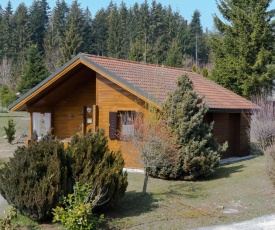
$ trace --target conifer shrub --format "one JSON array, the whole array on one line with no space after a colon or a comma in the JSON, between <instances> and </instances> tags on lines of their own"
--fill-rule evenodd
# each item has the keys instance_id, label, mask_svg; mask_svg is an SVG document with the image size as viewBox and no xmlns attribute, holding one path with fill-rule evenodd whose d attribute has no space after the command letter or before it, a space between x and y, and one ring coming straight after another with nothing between
<instances>
[{"instance_id":1,"label":"conifer shrub","mask_svg":"<svg viewBox=\"0 0 275 230\"><path fill-rule=\"evenodd\" d=\"M56 140L50 135L46 135L40 142L32 141L29 146L25 147L25 146L17 148L14 154L14 157L10 159L0 171L0 192L4 198L20 212L33 220L40 221L49 219L52 215L52 208L56 207L59 203L60 198L64 195L67 195L67 161L64 149L63 144Z\"/></svg>"},{"instance_id":2,"label":"conifer shrub","mask_svg":"<svg viewBox=\"0 0 275 230\"><path fill-rule=\"evenodd\" d=\"M217 143L213 136L212 132L214 123L205 123L203 119L208 109L204 103L202 98L197 95L193 90L192 82L189 79L187 75L185 75L178 79L178 86L174 93L170 95L163 107L163 119L166 120L176 138L177 149L171 156L156 163L150 174L153 176L158 177L176 179L194 180L199 177L203 176L207 176L213 172L215 167L219 164L220 158L220 154L227 149L227 142L222 145Z\"/></svg>"},{"instance_id":3,"label":"conifer shrub","mask_svg":"<svg viewBox=\"0 0 275 230\"><path fill-rule=\"evenodd\" d=\"M13 119L9 119L8 122L8 127L4 127L5 132L7 137L8 142L10 145L15 138L16 129L15 128L15 122L14 124Z\"/></svg>"},{"instance_id":4,"label":"conifer shrub","mask_svg":"<svg viewBox=\"0 0 275 230\"><path fill-rule=\"evenodd\" d=\"M95 191L95 195L104 194L98 203L98 207L101 208L115 204L118 200L124 196L128 184L127 179L127 173L123 172L124 162L120 151L114 152L109 150L108 143L104 130L98 130L95 132L88 131L85 135L75 134L66 150L70 160L70 175L73 179L81 184L92 184ZM92 200L95 197L91 197Z\"/></svg>"}]
</instances>

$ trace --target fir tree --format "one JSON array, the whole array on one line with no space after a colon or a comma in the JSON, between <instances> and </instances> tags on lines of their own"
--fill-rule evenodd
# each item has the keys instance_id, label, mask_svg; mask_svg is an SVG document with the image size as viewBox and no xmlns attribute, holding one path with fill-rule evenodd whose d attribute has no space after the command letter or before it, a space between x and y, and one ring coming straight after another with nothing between
<instances>
[{"instance_id":1,"label":"fir tree","mask_svg":"<svg viewBox=\"0 0 275 230\"><path fill-rule=\"evenodd\" d=\"M2 15L2 18L0 26L1 30L0 37L0 59L5 57L9 58L8 59L12 57L14 51L13 48L14 48L12 32L13 30L13 24L12 20L13 12L11 2L9 1Z\"/></svg>"},{"instance_id":2,"label":"fir tree","mask_svg":"<svg viewBox=\"0 0 275 230\"><path fill-rule=\"evenodd\" d=\"M58 0L56 3L56 5L53 10L50 18L49 19L49 26L47 29L44 41L45 55L47 68L48 68L50 72L53 72L59 68L61 64L60 60L62 60L61 50L62 44L65 38L66 20L66 16L69 10L69 8L65 1L63 0L61 2Z\"/></svg>"},{"instance_id":3,"label":"fir tree","mask_svg":"<svg viewBox=\"0 0 275 230\"><path fill-rule=\"evenodd\" d=\"M8 142L10 145L15 138L16 129L15 128L15 122L14 124L13 119L9 119L8 122L8 127L4 127L5 132L8 140Z\"/></svg>"},{"instance_id":4,"label":"fir tree","mask_svg":"<svg viewBox=\"0 0 275 230\"><path fill-rule=\"evenodd\" d=\"M176 40L173 40L168 51L167 52L167 57L165 63L165 65L175 67L182 67L182 54L178 40L174 39Z\"/></svg>"},{"instance_id":5,"label":"fir tree","mask_svg":"<svg viewBox=\"0 0 275 230\"><path fill-rule=\"evenodd\" d=\"M83 52L84 40L85 33L84 32L84 17L83 10L84 9L80 8L80 4L75 0L72 4L66 18L67 23L66 28L64 41L62 43L61 49L62 59L61 64L65 63L71 59L80 52Z\"/></svg>"},{"instance_id":6,"label":"fir tree","mask_svg":"<svg viewBox=\"0 0 275 230\"><path fill-rule=\"evenodd\" d=\"M204 175L205 176L209 175L218 164L220 159L220 153L226 150L227 145L225 143L222 147L214 140L212 131L213 129L213 123L210 124L204 123L203 119L208 109L203 100L203 98L199 97L193 90L192 82L189 80L188 76L182 76L178 81L178 86L174 93L170 95L163 108L165 118L172 129L177 138L177 144L179 147L179 156L178 169L179 177L183 177L185 179L195 179L200 176Z\"/></svg>"},{"instance_id":7,"label":"fir tree","mask_svg":"<svg viewBox=\"0 0 275 230\"><path fill-rule=\"evenodd\" d=\"M106 42L107 32L107 20L108 16L107 12L103 9L100 9L96 14L92 22L92 29L94 41L93 48L93 53L97 55L107 55L107 46Z\"/></svg>"},{"instance_id":8,"label":"fir tree","mask_svg":"<svg viewBox=\"0 0 275 230\"><path fill-rule=\"evenodd\" d=\"M107 24L108 22L108 31L107 42L108 56L116 58L120 57L119 56L119 52L118 52L120 45L120 41L118 36L119 30L119 25L118 27L119 21L119 13L116 4L111 4L113 5L109 6L111 10L109 14Z\"/></svg>"},{"instance_id":9,"label":"fir tree","mask_svg":"<svg viewBox=\"0 0 275 230\"><path fill-rule=\"evenodd\" d=\"M43 52L44 55L44 49L43 44L44 38L46 31L47 26L48 28L48 18L49 20L48 13L49 7L47 1L45 0L37 0L32 2L32 4L29 11L29 30L31 38L32 44L37 44L38 50Z\"/></svg>"},{"instance_id":10,"label":"fir tree","mask_svg":"<svg viewBox=\"0 0 275 230\"><path fill-rule=\"evenodd\" d=\"M275 74L275 68L273 63L274 59L274 28L272 19L274 12L268 10L271 0L254 0L250 1L242 0L238 1L232 0L219 0L217 5L220 12L226 22L222 21L217 15L214 15L214 23L219 33L212 33L210 37L210 43L213 53L212 59L214 63L214 68L211 74L211 78L218 83L240 95L249 98L250 96L263 91L268 91L272 88Z\"/></svg>"},{"instance_id":11,"label":"fir tree","mask_svg":"<svg viewBox=\"0 0 275 230\"><path fill-rule=\"evenodd\" d=\"M195 10L193 14L192 19L189 25L188 24L189 34L189 40L187 46L188 52L193 58L196 62L197 63L197 67L208 62L207 49L206 41L201 24L200 18L201 14L198 10Z\"/></svg>"},{"instance_id":12,"label":"fir tree","mask_svg":"<svg viewBox=\"0 0 275 230\"><path fill-rule=\"evenodd\" d=\"M27 58L26 62L23 69L23 73L20 79L20 81L18 87L18 91L21 93L25 93L32 88L38 84L48 76L48 72L47 69L44 64L43 60L43 56L36 45L31 45L28 51Z\"/></svg>"}]
</instances>

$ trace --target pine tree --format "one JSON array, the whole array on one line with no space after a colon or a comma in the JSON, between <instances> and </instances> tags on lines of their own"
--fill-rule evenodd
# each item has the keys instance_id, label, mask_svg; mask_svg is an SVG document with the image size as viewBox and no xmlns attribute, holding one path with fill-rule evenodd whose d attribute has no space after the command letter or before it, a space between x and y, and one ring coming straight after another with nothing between
<instances>
[{"instance_id":1,"label":"pine tree","mask_svg":"<svg viewBox=\"0 0 275 230\"><path fill-rule=\"evenodd\" d=\"M213 53L212 59L214 63L214 68L211 74L211 78L218 83L240 95L247 98L260 92L266 91L270 91L273 85L275 74L275 68L273 63L274 59L274 28L272 18L275 12L267 10L272 0L254 0L250 1L242 0L238 1L232 0L219 0L217 5L220 12L226 22L222 21L217 15L214 15L214 23L219 33L212 33L210 37L210 43Z\"/></svg>"},{"instance_id":2,"label":"pine tree","mask_svg":"<svg viewBox=\"0 0 275 230\"><path fill-rule=\"evenodd\" d=\"M28 51L26 62L24 66L23 73L20 79L20 81L18 87L18 91L21 93L25 93L32 88L38 84L48 76L48 72L45 66L43 60L44 62L43 56L36 45L31 45Z\"/></svg>"},{"instance_id":3,"label":"pine tree","mask_svg":"<svg viewBox=\"0 0 275 230\"><path fill-rule=\"evenodd\" d=\"M220 153L226 150L227 145L225 144L221 146L214 140L212 131L213 129L213 123L210 124L204 123L203 119L208 109L203 100L203 99L196 94L193 89L192 83L186 75L179 78L177 89L169 97L165 103L163 109L165 118L172 129L174 134L177 138L177 144L179 147L179 151L178 176L187 179L191 179L193 180L200 176L208 176L218 164L220 159Z\"/></svg>"}]
</instances>

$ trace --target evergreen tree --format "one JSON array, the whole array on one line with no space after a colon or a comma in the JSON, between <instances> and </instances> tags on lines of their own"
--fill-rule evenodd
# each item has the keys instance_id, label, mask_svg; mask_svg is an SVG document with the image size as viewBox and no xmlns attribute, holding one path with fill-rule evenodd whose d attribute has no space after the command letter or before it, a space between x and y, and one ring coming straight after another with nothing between
<instances>
[{"instance_id":1,"label":"evergreen tree","mask_svg":"<svg viewBox=\"0 0 275 230\"><path fill-rule=\"evenodd\" d=\"M13 14L11 2L9 1L2 15L2 18L0 26L1 30L0 37L0 59L5 58L3 57L11 58L14 52L13 47L14 49L13 42L13 38L12 34L13 28L12 20Z\"/></svg>"},{"instance_id":2,"label":"evergreen tree","mask_svg":"<svg viewBox=\"0 0 275 230\"><path fill-rule=\"evenodd\" d=\"M45 0L36 0L35 2L34 0L29 10L29 30L32 44L37 44L38 50L44 52L43 42L47 27L48 27L48 18L49 20L48 13L49 7L47 1Z\"/></svg>"},{"instance_id":3,"label":"evergreen tree","mask_svg":"<svg viewBox=\"0 0 275 230\"><path fill-rule=\"evenodd\" d=\"M149 45L147 55L147 60L152 63L158 64L162 64L164 62L165 58L165 52L167 51L165 41L165 27L164 18L165 12L161 4L159 3L157 4L155 0L153 0L152 3L150 13L150 24L148 38L148 43Z\"/></svg>"},{"instance_id":4,"label":"evergreen tree","mask_svg":"<svg viewBox=\"0 0 275 230\"><path fill-rule=\"evenodd\" d=\"M96 14L92 22L92 29L94 41L93 48L93 53L97 55L107 55L107 46L106 42L107 32L107 20L108 16L107 12L103 9L100 9Z\"/></svg>"},{"instance_id":5,"label":"evergreen tree","mask_svg":"<svg viewBox=\"0 0 275 230\"><path fill-rule=\"evenodd\" d=\"M207 51L206 39L205 38L201 24L200 19L201 13L197 10L195 10L193 14L192 19L189 25L188 24L189 34L189 40L187 45L188 53L188 54L192 56L196 63L197 67L208 62Z\"/></svg>"},{"instance_id":6,"label":"evergreen tree","mask_svg":"<svg viewBox=\"0 0 275 230\"><path fill-rule=\"evenodd\" d=\"M0 90L0 96L1 104L3 107L7 107L10 104L17 99L16 93L15 93L13 89L11 89L8 85L4 84L4 86L3 84Z\"/></svg>"},{"instance_id":7,"label":"evergreen tree","mask_svg":"<svg viewBox=\"0 0 275 230\"><path fill-rule=\"evenodd\" d=\"M120 42L118 54L118 57L122 59L127 59L130 47L130 32L128 29L129 18L128 17L128 10L125 3L123 2L122 2L119 9L119 15L118 34L118 38Z\"/></svg>"},{"instance_id":8,"label":"evergreen tree","mask_svg":"<svg viewBox=\"0 0 275 230\"><path fill-rule=\"evenodd\" d=\"M13 69L14 76L16 81L22 73L23 67L25 60L25 55L30 43L30 37L28 31L29 17L28 10L27 6L23 3L21 3L17 8L14 14L13 19L14 28L13 33L14 45L13 62L14 62Z\"/></svg>"},{"instance_id":9,"label":"evergreen tree","mask_svg":"<svg viewBox=\"0 0 275 230\"><path fill-rule=\"evenodd\" d=\"M133 7L131 13L131 23L130 21L129 25L131 28L132 33L131 34L131 43L128 57L129 57L130 60L147 62L147 53L149 45L148 43L148 39L150 20L150 15L149 6L147 0L145 0L140 6L136 3Z\"/></svg>"},{"instance_id":10,"label":"evergreen tree","mask_svg":"<svg viewBox=\"0 0 275 230\"><path fill-rule=\"evenodd\" d=\"M85 37L84 29L83 24L84 26L84 17L83 10L84 9L80 8L80 4L79 4L77 0L73 1L69 11L66 18L67 23L66 28L64 41L62 42L61 51L62 57L61 64L65 63L71 59L80 52L83 52L84 42L84 35Z\"/></svg>"},{"instance_id":11,"label":"evergreen tree","mask_svg":"<svg viewBox=\"0 0 275 230\"><path fill-rule=\"evenodd\" d=\"M61 1L57 0L56 5L53 10L49 19L49 25L47 29L44 41L46 64L47 67L50 72L54 72L56 70L60 67L60 61L62 58L61 51L61 47L63 42L65 38L66 20L66 16L69 10L69 8L67 4L66 4L64 0Z\"/></svg>"},{"instance_id":12,"label":"evergreen tree","mask_svg":"<svg viewBox=\"0 0 275 230\"><path fill-rule=\"evenodd\" d=\"M182 67L182 54L180 45L178 41L176 39L172 41L169 50L167 52L167 56L165 61L165 65L167 66L178 67Z\"/></svg>"},{"instance_id":13,"label":"evergreen tree","mask_svg":"<svg viewBox=\"0 0 275 230\"><path fill-rule=\"evenodd\" d=\"M218 83L240 95L249 98L250 96L263 91L270 91L273 85L275 75L274 58L274 38L275 34L272 19L274 12L267 10L272 0L250 0L252 1L242 0L238 1L234 0L219 0L217 5L220 12L226 22L222 21L217 15L214 15L214 23L219 33L212 33L210 37L210 44L212 49L213 55L212 59L214 63L214 68L211 74L211 78Z\"/></svg>"},{"instance_id":14,"label":"evergreen tree","mask_svg":"<svg viewBox=\"0 0 275 230\"><path fill-rule=\"evenodd\" d=\"M111 1L109 8L111 10L109 15L108 16L108 31L107 42L108 56L116 58L120 57L119 56L119 52L118 52L120 45L120 41L118 36L119 30L119 13L116 4L113 4Z\"/></svg>"},{"instance_id":15,"label":"evergreen tree","mask_svg":"<svg viewBox=\"0 0 275 230\"><path fill-rule=\"evenodd\" d=\"M23 69L23 73L20 79L20 81L18 87L18 91L21 93L25 93L32 88L38 84L48 76L48 72L44 64L43 60L43 56L36 45L31 45L28 51L26 62Z\"/></svg>"},{"instance_id":16,"label":"evergreen tree","mask_svg":"<svg viewBox=\"0 0 275 230\"><path fill-rule=\"evenodd\" d=\"M84 40L83 51L87 53L92 53L94 40L92 26L92 16L90 11L89 8L85 8L87 9L84 12L84 22L83 27L84 33L83 38Z\"/></svg>"},{"instance_id":17,"label":"evergreen tree","mask_svg":"<svg viewBox=\"0 0 275 230\"><path fill-rule=\"evenodd\" d=\"M218 164L220 159L220 153L226 150L227 145L225 144L221 146L214 140L212 131L213 129L213 123L210 124L204 123L203 119L208 109L203 100L203 98L199 97L193 90L192 82L189 80L188 76L182 76L178 81L178 87L169 97L165 103L163 109L165 119L171 127L177 139L177 144L179 147L179 161L177 164L176 168L178 168L178 177L181 177L185 179L195 179L201 175L208 176Z\"/></svg>"}]
</instances>

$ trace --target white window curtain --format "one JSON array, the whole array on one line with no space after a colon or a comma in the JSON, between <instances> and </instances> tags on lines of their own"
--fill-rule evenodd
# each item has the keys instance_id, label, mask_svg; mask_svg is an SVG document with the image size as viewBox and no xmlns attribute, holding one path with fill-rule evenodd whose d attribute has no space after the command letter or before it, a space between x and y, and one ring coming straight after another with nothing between
<instances>
[{"instance_id":1,"label":"white window curtain","mask_svg":"<svg viewBox=\"0 0 275 230\"><path fill-rule=\"evenodd\" d=\"M45 124L46 134L50 131L51 125L51 113L45 113L44 118Z\"/></svg>"},{"instance_id":2,"label":"white window curtain","mask_svg":"<svg viewBox=\"0 0 275 230\"><path fill-rule=\"evenodd\" d=\"M42 114L37 112L34 112L33 115L33 133L35 130L39 138L40 137L43 135L45 135L50 131L51 125L51 113L46 113Z\"/></svg>"},{"instance_id":3,"label":"white window curtain","mask_svg":"<svg viewBox=\"0 0 275 230\"><path fill-rule=\"evenodd\" d=\"M33 122L33 128L32 132L33 132L35 131L39 137L41 135L40 130L40 113L35 112L32 114Z\"/></svg>"}]
</instances>

